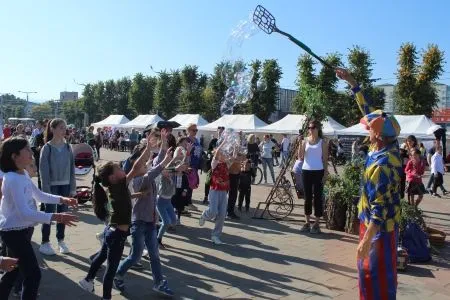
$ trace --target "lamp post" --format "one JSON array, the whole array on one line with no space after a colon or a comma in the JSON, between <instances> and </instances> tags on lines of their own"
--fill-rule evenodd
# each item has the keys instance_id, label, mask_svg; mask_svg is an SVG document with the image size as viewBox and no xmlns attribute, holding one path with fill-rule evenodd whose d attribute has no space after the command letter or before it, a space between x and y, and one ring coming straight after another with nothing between
<instances>
[{"instance_id":1,"label":"lamp post","mask_svg":"<svg viewBox=\"0 0 450 300\"><path fill-rule=\"evenodd\" d=\"M17 91L20 93L26 94L26 105L24 111L25 116L29 115L27 113L27 111L29 100L29 94L35 94L38 92L30 91Z\"/></svg>"}]
</instances>

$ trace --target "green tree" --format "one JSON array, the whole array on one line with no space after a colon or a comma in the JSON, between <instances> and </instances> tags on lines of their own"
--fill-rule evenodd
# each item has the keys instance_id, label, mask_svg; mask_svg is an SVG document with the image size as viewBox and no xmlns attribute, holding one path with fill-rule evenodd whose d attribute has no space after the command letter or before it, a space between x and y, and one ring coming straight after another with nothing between
<instances>
[{"instance_id":1,"label":"green tree","mask_svg":"<svg viewBox=\"0 0 450 300\"><path fill-rule=\"evenodd\" d=\"M109 80L105 82L104 87L104 97L102 103L102 111L105 116L109 116L110 115L116 110L117 102L116 84L115 84L114 80Z\"/></svg>"},{"instance_id":2,"label":"green tree","mask_svg":"<svg viewBox=\"0 0 450 300\"><path fill-rule=\"evenodd\" d=\"M93 86L94 92L93 90L94 96L94 101L95 105L99 108L97 111L97 115L95 116L96 120L101 120L108 116L104 110L103 110L106 105L105 102L105 85L103 81L99 81Z\"/></svg>"},{"instance_id":3,"label":"green tree","mask_svg":"<svg viewBox=\"0 0 450 300\"><path fill-rule=\"evenodd\" d=\"M131 88L129 94L131 107L139 114L148 114L152 111L153 105L154 93L154 89L156 85L156 79L150 76L146 77L141 73L137 73L133 78Z\"/></svg>"},{"instance_id":4,"label":"green tree","mask_svg":"<svg viewBox=\"0 0 450 300\"><path fill-rule=\"evenodd\" d=\"M192 66L186 65L181 71L181 82L180 105L180 112L185 113L198 113L202 111L200 78L201 76L198 70L198 66Z\"/></svg>"},{"instance_id":5,"label":"green tree","mask_svg":"<svg viewBox=\"0 0 450 300\"><path fill-rule=\"evenodd\" d=\"M83 91L84 107L83 107L88 116L88 123L92 123L100 120L101 119L97 118L97 113L99 109L95 102L94 91L94 86L91 84L86 84Z\"/></svg>"},{"instance_id":6,"label":"green tree","mask_svg":"<svg viewBox=\"0 0 450 300\"><path fill-rule=\"evenodd\" d=\"M307 54L304 54L299 57L297 64L297 68L298 74L296 80L296 84L298 88L298 94L294 99L292 105L292 110L299 114L304 114L306 110L306 107L304 103L304 99L305 93L300 92L305 88L309 89L307 88L315 87L317 83L317 77L315 74L315 62L311 56Z\"/></svg>"},{"instance_id":7,"label":"green tree","mask_svg":"<svg viewBox=\"0 0 450 300\"><path fill-rule=\"evenodd\" d=\"M129 93L132 84L130 79L126 77L123 77L123 78L116 81L115 90L117 100L117 104L115 107L114 113L117 114L121 115L125 115L131 118L132 116L129 106L130 104L129 97Z\"/></svg>"},{"instance_id":8,"label":"green tree","mask_svg":"<svg viewBox=\"0 0 450 300\"><path fill-rule=\"evenodd\" d=\"M261 93L260 97L261 109L256 115L263 120L267 122L270 116L276 109L277 93L279 86L279 82L282 76L282 72L281 68L278 64L277 60L273 59L265 60L262 66L262 77L266 85L266 90Z\"/></svg>"},{"instance_id":9,"label":"green tree","mask_svg":"<svg viewBox=\"0 0 450 300\"><path fill-rule=\"evenodd\" d=\"M155 108L160 115L165 118L168 119L172 117L176 114L177 105L176 100L173 96L170 85L171 81L170 75L164 71L159 74L156 85L155 90Z\"/></svg>"},{"instance_id":10,"label":"green tree","mask_svg":"<svg viewBox=\"0 0 450 300\"><path fill-rule=\"evenodd\" d=\"M400 114L405 114L409 115L422 114L431 117L433 111L436 107L439 99L434 86L437 80L443 72L444 56L444 52L439 49L437 45L431 44L421 53L422 59L422 63L418 65L418 54L415 45L411 43L405 43L400 47L398 61L398 70L397 75L398 81L394 97L396 112Z\"/></svg>"},{"instance_id":11,"label":"green tree","mask_svg":"<svg viewBox=\"0 0 450 300\"><path fill-rule=\"evenodd\" d=\"M169 84L170 98L174 108L174 113L178 112L180 99L181 89L182 84L181 79L181 75L179 70L174 70L176 71L171 71L170 81Z\"/></svg>"},{"instance_id":12,"label":"green tree","mask_svg":"<svg viewBox=\"0 0 450 300\"><path fill-rule=\"evenodd\" d=\"M248 109L247 109L249 114L257 114L262 108L260 97L261 92L263 92L258 89L258 82L260 82L261 76L261 68L262 64L260 60L256 59L250 63L251 72L252 76L251 81L251 89L252 95L247 105Z\"/></svg>"},{"instance_id":13,"label":"green tree","mask_svg":"<svg viewBox=\"0 0 450 300\"><path fill-rule=\"evenodd\" d=\"M48 101L47 103L43 103L35 106L31 109L31 116L36 120L40 120L53 118L54 116L54 111L52 107Z\"/></svg>"},{"instance_id":14,"label":"green tree","mask_svg":"<svg viewBox=\"0 0 450 300\"><path fill-rule=\"evenodd\" d=\"M83 110L84 104L84 100L85 99L81 98L75 101L67 101L62 104L62 109L61 109L65 119L68 124L73 124L79 128L83 125L84 115Z\"/></svg>"},{"instance_id":15,"label":"green tree","mask_svg":"<svg viewBox=\"0 0 450 300\"><path fill-rule=\"evenodd\" d=\"M215 65L213 72L208 83L211 90L206 89L203 93L203 98L205 103L209 103L206 105L211 105L207 109L204 117L209 121L213 121L220 117L220 108L223 98L228 87L226 86L227 76L225 70L229 68L230 64L231 63L223 61Z\"/></svg>"}]
</instances>

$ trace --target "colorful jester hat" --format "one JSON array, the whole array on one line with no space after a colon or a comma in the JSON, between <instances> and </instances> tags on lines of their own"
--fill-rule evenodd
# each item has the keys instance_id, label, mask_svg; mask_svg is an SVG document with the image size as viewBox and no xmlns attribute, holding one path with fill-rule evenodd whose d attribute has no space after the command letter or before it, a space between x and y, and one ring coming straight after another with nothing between
<instances>
[{"instance_id":1,"label":"colorful jester hat","mask_svg":"<svg viewBox=\"0 0 450 300\"><path fill-rule=\"evenodd\" d=\"M361 118L360 122L368 128L372 129L376 133L377 133L382 137L397 137L399 134L401 129L399 124L394 115L388 114L380 110L376 110L368 114Z\"/></svg>"}]
</instances>

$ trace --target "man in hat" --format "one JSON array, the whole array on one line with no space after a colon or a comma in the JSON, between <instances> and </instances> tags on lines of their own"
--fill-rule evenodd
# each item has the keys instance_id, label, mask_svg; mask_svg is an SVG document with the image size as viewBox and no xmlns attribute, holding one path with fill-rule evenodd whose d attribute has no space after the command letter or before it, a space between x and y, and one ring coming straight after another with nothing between
<instances>
[{"instance_id":1,"label":"man in hat","mask_svg":"<svg viewBox=\"0 0 450 300\"><path fill-rule=\"evenodd\" d=\"M360 121L368 128L371 145L371 151L368 155L363 173L361 195L358 205L360 224L360 240L357 250L359 281L360 299L396 299L397 283L397 270L396 266L397 258L398 225L400 216L400 199L399 190L400 178L403 171L397 138L400 132L400 126L393 115L389 115L380 110L373 110L368 100L362 93L358 84L348 71L339 68L335 70L338 77L348 82L359 106L365 116Z\"/></svg>"}]
</instances>

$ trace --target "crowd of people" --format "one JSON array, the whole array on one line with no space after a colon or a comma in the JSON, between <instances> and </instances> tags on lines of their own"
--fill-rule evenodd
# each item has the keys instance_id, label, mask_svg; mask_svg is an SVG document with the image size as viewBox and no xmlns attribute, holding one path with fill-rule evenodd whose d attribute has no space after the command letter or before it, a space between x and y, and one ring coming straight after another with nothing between
<instances>
[{"instance_id":1,"label":"crowd of people","mask_svg":"<svg viewBox=\"0 0 450 300\"><path fill-rule=\"evenodd\" d=\"M71 253L65 241L65 226L73 226L79 218L68 211L68 207L77 205L75 194L76 185L74 159L69 143L86 142L99 152L103 145L120 145L124 138L132 154L121 164L109 161L100 166L96 175L92 201L94 213L105 225L103 232L97 235L102 247L92 256L89 270L79 284L85 291L94 292L94 279L101 265L107 260L107 265L103 280L103 299L110 299L113 286L123 292L126 288L126 272L139 262L145 249L150 259L154 291L170 297L174 294L164 276L158 250L164 249L163 239L167 230L173 230L189 209L197 209L192 202L192 192L199 187L199 170L207 172L204 202L207 206L198 220L199 226L203 226L207 220L215 223L210 237L213 244L220 245L226 217L238 219L235 209L249 211L251 199L251 186L256 166L261 160L266 183L268 167L272 182L276 180L273 167L278 151L281 155L281 166L286 165L292 144L286 134L279 143L270 135L264 135L262 142L254 135L239 134L238 146L233 144L231 153L223 149L230 148L227 139L222 138L225 128L219 126L216 137L212 138L205 155L204 137L197 139L198 129L196 124L189 124L184 133L172 134L175 124L168 121L162 121L147 127L141 134L134 130L127 136L117 131L89 128L85 131L68 130L64 119L38 121L36 127L28 129L20 124L14 128L5 125L3 134L5 138L0 149L0 165L2 182L0 212L0 235L2 242L0 267L5 273L0 280L0 299L7 299L12 290L23 299L37 299L41 273L31 243L34 227L41 222L42 239L39 251L44 255L56 255L50 240L52 222L56 223L56 238L60 254ZM428 184L432 195L438 197L437 188L447 192L443 187L444 163L440 141L436 141L433 150L426 152L414 136L409 136L404 145L399 146L397 138L401 129L394 116L373 109L357 83L346 70L338 68L335 73L350 85L363 115L361 122L368 128L370 147L365 151L355 146L355 153L362 151L365 162L361 183L361 196L358 205L360 224L360 240L357 250L359 282L361 299L373 298L375 292L371 287L380 280L387 283L376 289L377 297L395 299L397 287L396 261L400 200L407 195L408 202L417 207L422 200L425 189L422 180L426 162L430 165L432 175ZM296 186L303 191L305 222L300 231L315 234L321 233L320 220L323 215L323 186L328 174L328 161L330 146L323 136L321 123L312 119L308 124L308 136L304 139L300 136L297 158L293 168ZM131 253L122 260L125 242L131 234ZM39 179L37 187L30 178L37 175ZM36 201L42 202L39 210ZM314 210L315 220L310 220Z\"/></svg>"}]
</instances>

